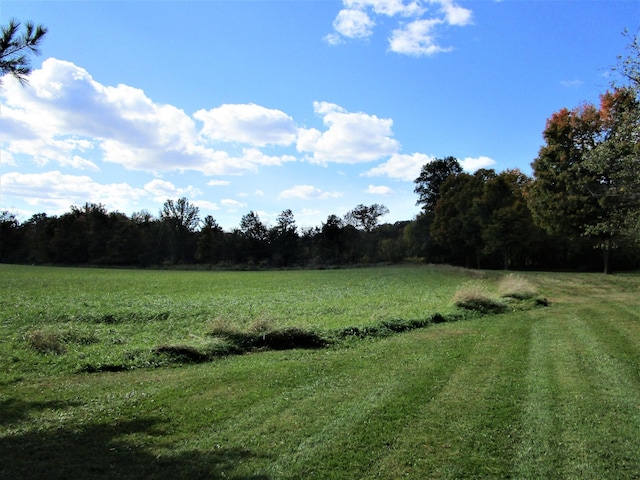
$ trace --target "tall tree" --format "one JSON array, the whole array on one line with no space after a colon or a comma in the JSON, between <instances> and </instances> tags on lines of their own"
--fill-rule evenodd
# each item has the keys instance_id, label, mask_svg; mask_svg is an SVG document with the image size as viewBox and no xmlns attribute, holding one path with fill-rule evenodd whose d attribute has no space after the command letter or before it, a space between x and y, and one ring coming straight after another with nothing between
<instances>
[{"instance_id":1,"label":"tall tree","mask_svg":"<svg viewBox=\"0 0 640 480\"><path fill-rule=\"evenodd\" d=\"M532 263L537 251L536 245L541 242L542 232L534 223L524 196L524 188L532 180L518 170L506 170L485 183L483 194L478 205L481 211L482 227L483 253L501 256L501 262L504 270L515 266L524 266L528 263Z\"/></svg>"},{"instance_id":2,"label":"tall tree","mask_svg":"<svg viewBox=\"0 0 640 480\"><path fill-rule=\"evenodd\" d=\"M572 110L563 109L556 113L548 120L544 135L546 145L541 148L538 156L532 164L535 180L528 190L528 200L536 222L551 234L559 234L574 239L581 236L589 239L594 247L602 250L604 272L610 273L610 252L617 247L619 240L628 234L631 221L637 219L639 204L638 176L640 175L639 158L640 149L638 140L640 136L637 98L631 89L620 89L602 96L600 108L588 104Z\"/></svg>"},{"instance_id":3,"label":"tall tree","mask_svg":"<svg viewBox=\"0 0 640 480\"><path fill-rule=\"evenodd\" d=\"M18 261L20 252L18 251L22 243L22 234L19 222L14 214L5 210L0 213L0 262L11 262Z\"/></svg>"},{"instance_id":4,"label":"tall tree","mask_svg":"<svg viewBox=\"0 0 640 480\"><path fill-rule=\"evenodd\" d=\"M299 244L299 237L297 231L297 227L293 213L290 209L286 209L277 217L275 226L270 231L271 242L273 254L273 261L276 266L282 265L286 267L295 262L298 254Z\"/></svg>"},{"instance_id":5,"label":"tall tree","mask_svg":"<svg viewBox=\"0 0 640 480\"><path fill-rule=\"evenodd\" d=\"M161 219L170 233L171 238L173 242L173 255L174 261L179 261L184 262L192 259L196 245L192 246L190 241L200 222L199 213L199 208L191 203L184 196L176 201L170 199L166 200L160 213Z\"/></svg>"},{"instance_id":6,"label":"tall tree","mask_svg":"<svg viewBox=\"0 0 640 480\"><path fill-rule=\"evenodd\" d=\"M368 206L360 204L352 210L349 211L345 216L346 223L355 227L363 230L366 232L371 232L378 224L379 218L389 213L388 209L385 205L376 203Z\"/></svg>"},{"instance_id":7,"label":"tall tree","mask_svg":"<svg viewBox=\"0 0 640 480\"><path fill-rule=\"evenodd\" d=\"M584 226L597 213L597 203L589 193L596 181L584 165L584 153L593 149L596 144L600 126L600 120L597 110L591 104L570 110L564 108L552 115L548 120L543 135L546 144L540 150L538 156L532 164L534 180L528 190L529 203L536 222L551 234L559 234L571 237L582 235Z\"/></svg>"},{"instance_id":8,"label":"tall tree","mask_svg":"<svg viewBox=\"0 0 640 480\"><path fill-rule=\"evenodd\" d=\"M244 242L245 258L252 259L254 263L258 263L268 257L268 228L260 219L258 213L251 211L241 218L240 227L240 231Z\"/></svg>"},{"instance_id":9,"label":"tall tree","mask_svg":"<svg viewBox=\"0 0 640 480\"><path fill-rule=\"evenodd\" d=\"M458 175L463 172L462 168L458 161L455 157L449 156L443 159L436 159L425 164L422 168L419 176L414 181L415 185L414 192L418 194L418 199L415 205L422 205L422 208L425 213L434 213L440 194L441 187L448 178L453 175Z\"/></svg>"},{"instance_id":10,"label":"tall tree","mask_svg":"<svg viewBox=\"0 0 640 480\"><path fill-rule=\"evenodd\" d=\"M483 244L482 237L482 218L479 206L484 190L484 186L488 179L495 177L494 170L478 170L474 175L464 173L449 177L441 187L441 196L436 206L434 218L431 228L431 233L435 241L445 249L449 250L453 263L462 263L469 268L474 263L479 268Z\"/></svg>"},{"instance_id":11,"label":"tall tree","mask_svg":"<svg viewBox=\"0 0 640 480\"><path fill-rule=\"evenodd\" d=\"M21 36L19 33L21 23L14 19L10 19L7 26L2 27L0 39L0 78L6 74L10 74L23 84L27 83L27 76L31 73L30 54L39 55L41 44L48 30L42 25L35 26L32 22L25 23L24 31Z\"/></svg>"},{"instance_id":12,"label":"tall tree","mask_svg":"<svg viewBox=\"0 0 640 480\"><path fill-rule=\"evenodd\" d=\"M196 258L199 262L213 264L218 262L222 259L225 237L223 229L211 215L207 215L204 219L202 227L198 235Z\"/></svg>"}]
</instances>

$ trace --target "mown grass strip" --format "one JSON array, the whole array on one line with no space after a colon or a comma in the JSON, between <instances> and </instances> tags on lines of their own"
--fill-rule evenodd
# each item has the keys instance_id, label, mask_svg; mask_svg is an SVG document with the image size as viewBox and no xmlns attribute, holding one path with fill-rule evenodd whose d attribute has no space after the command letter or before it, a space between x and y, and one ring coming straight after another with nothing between
<instances>
[{"instance_id":1,"label":"mown grass strip","mask_svg":"<svg viewBox=\"0 0 640 480\"><path fill-rule=\"evenodd\" d=\"M556 476L567 478L631 478L640 470L637 435L640 430L640 391L637 374L624 353L627 342L618 343L620 336L610 319L610 310L605 314L599 309L572 306L556 313L552 319L542 319L536 323L529 360L528 386L516 474L523 479ZM638 349L631 355L637 359Z\"/></svg>"}]
</instances>

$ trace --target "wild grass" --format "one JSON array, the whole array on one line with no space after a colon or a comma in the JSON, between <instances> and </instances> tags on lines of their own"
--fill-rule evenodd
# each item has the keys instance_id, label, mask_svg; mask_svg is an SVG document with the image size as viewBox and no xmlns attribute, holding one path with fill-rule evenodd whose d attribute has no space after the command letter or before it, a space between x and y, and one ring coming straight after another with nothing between
<instances>
[{"instance_id":1,"label":"wild grass","mask_svg":"<svg viewBox=\"0 0 640 480\"><path fill-rule=\"evenodd\" d=\"M478 319L453 305L454 292L471 280L483 283L489 297L501 299L497 273L478 278L459 273L429 273L417 268L343 271L343 276L317 277L319 291L332 283L363 310L360 318L330 314L324 329L316 317L309 322L287 323L273 306L263 315L239 309L237 325L231 311L207 310L213 296L195 293L189 299L194 309L207 311L179 321L169 305L182 305L185 288L157 286L167 297L165 303L141 302L136 307L148 313L167 311L168 318L104 323L69 318L71 307L51 301L49 310L41 317L17 313L8 299L21 297L22 306L38 292L5 275L0 344L0 478L171 479L218 478L252 479L345 478L604 478L631 479L640 477L640 366L640 276L522 273L551 303L550 308L514 309L510 302L507 312ZM226 333L257 335L296 329L325 333L352 330L362 335L328 348L281 350L259 348L248 355L221 356L215 361L196 363L199 353L230 347ZM26 343L26 334L36 331L94 333L100 342L85 345L66 341L66 354L39 353ZM78 374L69 359L96 366L112 350L134 359L166 359L166 367ZM251 275L234 284L203 281L198 274L183 281L201 292L227 289L249 298L249 288L254 288L255 301L273 290ZM417 302L383 318L373 315L383 288L379 283L369 299L363 294L366 272L374 284L387 278L390 298L398 300L403 296L393 290L406 288L405 302ZM90 309L110 291L103 277L101 294L85 295L87 311L78 308L73 315L134 314L136 303L128 310L122 306L133 298L124 289L112 299L118 308ZM426 300L415 291L441 298L443 303L425 313ZM314 290L298 278L294 281L307 296ZM154 282L150 271L128 284L131 291L141 278ZM126 272L114 272L120 283L128 282ZM11 283L28 287L22 292L5 286ZM288 310L314 310L303 303ZM34 285L43 279L29 270ZM172 357L188 358L179 367ZM428 328L410 328L423 320ZM49 293L61 299L49 282ZM284 274L280 284L292 285ZM93 270L79 275L101 275Z\"/></svg>"},{"instance_id":2,"label":"wild grass","mask_svg":"<svg viewBox=\"0 0 640 480\"><path fill-rule=\"evenodd\" d=\"M511 273L501 278L498 284L498 293L505 298L512 298L520 300L527 300L536 296L537 292L535 285L528 279L521 275Z\"/></svg>"},{"instance_id":3,"label":"wild grass","mask_svg":"<svg viewBox=\"0 0 640 480\"><path fill-rule=\"evenodd\" d=\"M456 310L450 299L456 286L470 276L464 269L450 271L419 267L310 271L262 272L204 272L119 270L0 266L0 287L4 293L0 312L0 364L14 377L82 371L122 370L166 365L173 358L158 348L179 346L196 350L203 355L216 358L225 353L239 353L260 347L260 334L274 332L271 336L303 338L299 331L326 336L348 327L371 333L383 322L398 319L405 321L429 318L435 311L447 315ZM95 340L85 343L69 341L64 332L81 332ZM216 338L216 330L227 337ZM280 340L270 343L281 345Z\"/></svg>"},{"instance_id":4,"label":"wild grass","mask_svg":"<svg viewBox=\"0 0 640 480\"><path fill-rule=\"evenodd\" d=\"M454 299L455 305L464 309L477 312L484 314L493 313L501 313L507 310L506 305L498 300L489 290L487 286L478 282L468 282L463 285L455 292Z\"/></svg>"}]
</instances>

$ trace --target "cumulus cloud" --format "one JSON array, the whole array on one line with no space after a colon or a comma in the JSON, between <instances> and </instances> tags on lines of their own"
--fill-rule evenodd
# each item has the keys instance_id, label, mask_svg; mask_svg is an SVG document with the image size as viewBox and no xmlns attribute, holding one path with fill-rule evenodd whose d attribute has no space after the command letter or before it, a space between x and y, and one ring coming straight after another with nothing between
<instances>
[{"instance_id":1,"label":"cumulus cloud","mask_svg":"<svg viewBox=\"0 0 640 480\"><path fill-rule=\"evenodd\" d=\"M382 195L389 195L395 192L388 186L383 186L369 185L367 189L367 193L371 194Z\"/></svg>"},{"instance_id":2,"label":"cumulus cloud","mask_svg":"<svg viewBox=\"0 0 640 480\"><path fill-rule=\"evenodd\" d=\"M246 207L246 203L241 202L233 199L223 199L219 202L226 207L232 211L235 211L240 208L245 207Z\"/></svg>"},{"instance_id":3,"label":"cumulus cloud","mask_svg":"<svg viewBox=\"0 0 640 480\"><path fill-rule=\"evenodd\" d=\"M283 190L277 197L281 199L295 198L304 199L318 199L339 198L344 195L340 192L335 191L329 192L323 191L320 189L311 185L297 185L289 189Z\"/></svg>"},{"instance_id":4,"label":"cumulus cloud","mask_svg":"<svg viewBox=\"0 0 640 480\"><path fill-rule=\"evenodd\" d=\"M376 176L383 176L404 181L413 181L419 176L422 166L434 160L435 157L420 153L412 154L395 154L388 160L382 164L367 171L362 175L371 177Z\"/></svg>"},{"instance_id":5,"label":"cumulus cloud","mask_svg":"<svg viewBox=\"0 0 640 480\"><path fill-rule=\"evenodd\" d=\"M452 48L446 48L441 46L436 43L434 32L435 27L443 22L439 19L420 19L412 22L400 28L393 31L389 41L389 49L394 52L407 55L418 56L424 55L429 56L442 52L450 51Z\"/></svg>"},{"instance_id":6,"label":"cumulus cloud","mask_svg":"<svg viewBox=\"0 0 640 480\"><path fill-rule=\"evenodd\" d=\"M199 196L202 192L198 189L191 186L184 188L177 187L171 182L159 179L155 179L144 185L144 190L152 195L157 202L163 202L169 198L174 199L182 197L190 197Z\"/></svg>"},{"instance_id":7,"label":"cumulus cloud","mask_svg":"<svg viewBox=\"0 0 640 480\"><path fill-rule=\"evenodd\" d=\"M209 186L225 186L230 184L230 181L224 180L211 180L207 182L208 187Z\"/></svg>"},{"instance_id":8,"label":"cumulus cloud","mask_svg":"<svg viewBox=\"0 0 640 480\"><path fill-rule=\"evenodd\" d=\"M87 202L92 203L102 203L110 210L126 211L138 200L146 196L147 192L143 189L135 188L125 183L100 184L87 176L69 175L63 174L59 171L48 171L50 172L24 174L17 172L2 174L2 188L5 195L23 199L27 204L48 213L60 214L66 212L73 205L83 205Z\"/></svg>"},{"instance_id":9,"label":"cumulus cloud","mask_svg":"<svg viewBox=\"0 0 640 480\"><path fill-rule=\"evenodd\" d=\"M94 80L86 70L70 62L49 58L31 74L28 85L24 87L10 77L4 78L0 94L4 98L2 115L0 119L0 147L13 156L20 154L29 156L39 166L54 162L61 166L77 169L95 170L99 168L94 160L89 160L90 154L102 161L119 164L128 169L155 172L193 170L209 175L239 174L248 170L253 172L260 166L276 166L296 159L291 156L268 156L253 148L245 148L240 155L214 149L208 142L220 140L247 143L255 147L269 144L286 145L295 142L296 129L291 118L282 112L254 105L224 105L218 109L196 112L194 117L203 122L202 131L198 131L196 121L182 110L171 105L156 104L142 90L125 85L105 86Z\"/></svg>"},{"instance_id":10,"label":"cumulus cloud","mask_svg":"<svg viewBox=\"0 0 640 480\"><path fill-rule=\"evenodd\" d=\"M219 208L217 204L216 203L204 200L196 200L192 202L195 206L202 210L219 210Z\"/></svg>"},{"instance_id":11,"label":"cumulus cloud","mask_svg":"<svg viewBox=\"0 0 640 480\"><path fill-rule=\"evenodd\" d=\"M428 56L449 51L453 48L440 45L438 41L438 33L441 28L448 26L464 27L472 23L472 11L459 5L453 0L411 0L406 2L402 0L343 0L343 7L337 15L333 23L333 32L324 38L331 45L341 44L345 39L360 39L370 37L376 24L375 17L380 16L397 19L398 23L388 39L390 51L401 54L416 56Z\"/></svg>"},{"instance_id":12,"label":"cumulus cloud","mask_svg":"<svg viewBox=\"0 0 640 480\"><path fill-rule=\"evenodd\" d=\"M210 110L198 110L193 117L203 122L202 135L211 139L221 141L246 143L258 146L264 146L268 144L288 145L294 142L296 137L296 128L292 118L280 110L270 109L254 104L226 104Z\"/></svg>"},{"instance_id":13,"label":"cumulus cloud","mask_svg":"<svg viewBox=\"0 0 640 480\"><path fill-rule=\"evenodd\" d=\"M323 122L328 128L323 132L313 128L299 130L297 146L298 151L310 154L310 161L321 164L331 162L352 164L373 161L395 153L399 148L399 143L393 138L392 127L393 121L389 119L381 119L376 116L363 113L350 113L338 105L326 102L314 102L314 111L323 118Z\"/></svg>"},{"instance_id":14,"label":"cumulus cloud","mask_svg":"<svg viewBox=\"0 0 640 480\"><path fill-rule=\"evenodd\" d=\"M329 43L335 44L340 41L341 37L356 38L365 38L371 35L375 23L364 10L357 8L348 8L340 11L332 24L336 33L328 37Z\"/></svg>"},{"instance_id":15,"label":"cumulus cloud","mask_svg":"<svg viewBox=\"0 0 640 480\"><path fill-rule=\"evenodd\" d=\"M0 150L0 165L5 166L16 166L16 164L15 159L14 159L12 154L6 151Z\"/></svg>"},{"instance_id":16,"label":"cumulus cloud","mask_svg":"<svg viewBox=\"0 0 640 480\"><path fill-rule=\"evenodd\" d=\"M488 168L496 164L494 160L488 157L484 156L474 157L476 158L467 157L460 162L463 169L468 172L474 172L480 169L484 168Z\"/></svg>"}]
</instances>

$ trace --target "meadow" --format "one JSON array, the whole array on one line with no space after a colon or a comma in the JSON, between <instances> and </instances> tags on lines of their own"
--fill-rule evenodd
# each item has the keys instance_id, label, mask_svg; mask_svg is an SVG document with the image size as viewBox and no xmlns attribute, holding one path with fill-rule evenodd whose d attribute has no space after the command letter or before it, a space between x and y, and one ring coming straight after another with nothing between
<instances>
[{"instance_id":1,"label":"meadow","mask_svg":"<svg viewBox=\"0 0 640 480\"><path fill-rule=\"evenodd\" d=\"M312 271L208 272L44 268L0 265L0 478L146 478L173 479L224 478L241 479L348 478L640 478L640 276L561 273L521 273L516 276L550 304L502 297L501 284L507 273L418 266ZM275 348L260 343L238 350L238 339L266 339L272 332L301 332L323 341L305 348ZM501 313L479 315L454 304L463 290L484 292L505 307Z\"/></svg>"}]
</instances>

